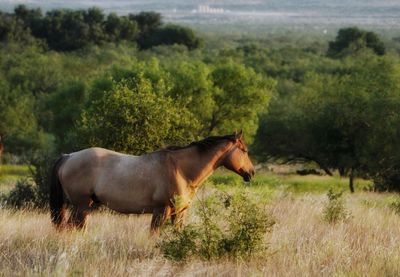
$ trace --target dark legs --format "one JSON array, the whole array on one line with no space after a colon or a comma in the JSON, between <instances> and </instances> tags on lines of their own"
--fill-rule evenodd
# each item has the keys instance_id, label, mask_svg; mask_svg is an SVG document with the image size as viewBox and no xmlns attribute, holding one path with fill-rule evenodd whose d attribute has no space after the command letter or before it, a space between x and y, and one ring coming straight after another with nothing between
<instances>
[{"instance_id":1,"label":"dark legs","mask_svg":"<svg viewBox=\"0 0 400 277\"><path fill-rule=\"evenodd\" d=\"M85 229L86 225L86 221L88 216L88 208L82 208L74 206L73 206L70 212L70 217L68 221L69 225L69 226L78 228L79 229Z\"/></svg>"},{"instance_id":2,"label":"dark legs","mask_svg":"<svg viewBox=\"0 0 400 277\"><path fill-rule=\"evenodd\" d=\"M186 208L176 213L172 207L167 206L167 207L156 208L153 210L153 214L151 224L151 230L150 230L152 235L159 235L159 231L161 226L164 225L167 220L171 218L172 223L178 228L181 228L183 225L183 219L186 213Z\"/></svg>"},{"instance_id":3,"label":"dark legs","mask_svg":"<svg viewBox=\"0 0 400 277\"><path fill-rule=\"evenodd\" d=\"M171 207L168 206L166 207L155 208L153 211L153 214L151 222L151 228L150 230L152 235L158 235L159 233L160 227L170 218L171 214Z\"/></svg>"},{"instance_id":4,"label":"dark legs","mask_svg":"<svg viewBox=\"0 0 400 277\"><path fill-rule=\"evenodd\" d=\"M82 200L71 205L70 214L68 221L68 226L71 227L79 229L85 229L87 220L91 206L92 206L93 202L90 198L86 198L84 199L80 199Z\"/></svg>"}]
</instances>

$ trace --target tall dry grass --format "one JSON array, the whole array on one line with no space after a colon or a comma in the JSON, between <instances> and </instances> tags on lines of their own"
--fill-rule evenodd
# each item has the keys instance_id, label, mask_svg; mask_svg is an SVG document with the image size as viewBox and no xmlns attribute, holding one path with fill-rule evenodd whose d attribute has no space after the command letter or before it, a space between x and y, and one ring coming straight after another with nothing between
<instances>
[{"instance_id":1,"label":"tall dry grass","mask_svg":"<svg viewBox=\"0 0 400 277\"><path fill-rule=\"evenodd\" d=\"M156 239L148 237L149 216L128 216L118 215L107 212L97 212L91 218L86 232L57 232L51 226L48 214L31 211L20 211L0 210L0 276L24 276L28 275L57 276L83 275L88 276L208 276L265 276L400 276L400 217L390 210L386 200L387 196L367 193L346 196L346 206L352 216L345 221L330 224L323 221L322 212L327 196L314 194L294 195L284 193L275 196L269 206L277 222L271 233L266 235L268 246L267 250L248 261L240 260L222 260L207 262L197 259L182 263L176 263L166 260L156 247Z\"/></svg>"}]
</instances>

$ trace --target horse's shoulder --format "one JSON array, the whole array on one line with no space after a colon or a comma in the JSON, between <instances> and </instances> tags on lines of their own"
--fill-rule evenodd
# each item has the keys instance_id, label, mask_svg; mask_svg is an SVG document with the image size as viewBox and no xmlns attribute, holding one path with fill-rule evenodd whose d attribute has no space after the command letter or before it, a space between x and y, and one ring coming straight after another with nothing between
<instances>
[{"instance_id":1,"label":"horse's shoulder","mask_svg":"<svg viewBox=\"0 0 400 277\"><path fill-rule=\"evenodd\" d=\"M157 161L164 165L164 164L169 163L175 163L176 158L175 157L173 151L167 151L169 150L163 151L165 150L160 150L151 153L140 156L138 157L142 157L145 159L154 160L152 161Z\"/></svg>"}]
</instances>

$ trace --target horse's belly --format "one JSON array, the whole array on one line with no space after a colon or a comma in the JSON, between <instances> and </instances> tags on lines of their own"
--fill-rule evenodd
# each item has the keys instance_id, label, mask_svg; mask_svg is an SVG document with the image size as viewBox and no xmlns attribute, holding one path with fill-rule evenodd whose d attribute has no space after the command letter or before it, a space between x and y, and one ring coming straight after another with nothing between
<instances>
[{"instance_id":1,"label":"horse's belly","mask_svg":"<svg viewBox=\"0 0 400 277\"><path fill-rule=\"evenodd\" d=\"M159 194L156 189L151 184L139 186L113 187L96 193L96 197L104 204L111 209L123 213L130 213L137 214L148 213L152 213L153 209L165 205L167 198L163 199L158 199L154 196Z\"/></svg>"}]
</instances>

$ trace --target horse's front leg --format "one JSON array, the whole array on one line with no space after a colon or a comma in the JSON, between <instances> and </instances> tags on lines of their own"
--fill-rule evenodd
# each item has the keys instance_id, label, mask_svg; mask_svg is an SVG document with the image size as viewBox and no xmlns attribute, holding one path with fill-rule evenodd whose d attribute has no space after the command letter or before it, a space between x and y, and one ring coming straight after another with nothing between
<instances>
[{"instance_id":1,"label":"horse's front leg","mask_svg":"<svg viewBox=\"0 0 400 277\"><path fill-rule=\"evenodd\" d=\"M151 223L151 228L150 230L152 235L159 235L159 231L161 226L170 218L171 214L171 207L167 206L163 207L159 207L154 209Z\"/></svg>"}]
</instances>

